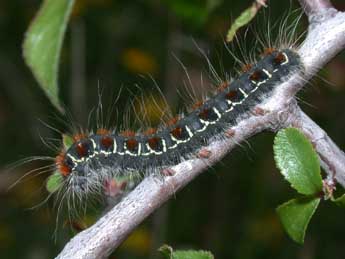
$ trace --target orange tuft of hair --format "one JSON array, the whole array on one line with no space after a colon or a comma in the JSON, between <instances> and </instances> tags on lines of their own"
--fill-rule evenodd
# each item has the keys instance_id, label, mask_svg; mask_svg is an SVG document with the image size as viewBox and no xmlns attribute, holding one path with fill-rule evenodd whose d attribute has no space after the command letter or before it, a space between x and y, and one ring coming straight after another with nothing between
<instances>
[{"instance_id":1,"label":"orange tuft of hair","mask_svg":"<svg viewBox=\"0 0 345 259\"><path fill-rule=\"evenodd\" d=\"M180 119L179 116L175 116L177 117L172 118L166 122L166 125L169 126L175 125L179 120Z\"/></svg>"},{"instance_id":2,"label":"orange tuft of hair","mask_svg":"<svg viewBox=\"0 0 345 259\"><path fill-rule=\"evenodd\" d=\"M64 161L65 159L65 154L66 153L62 152L57 156L56 155L55 161L58 171L65 177L69 175L71 172L71 168L67 165L66 165Z\"/></svg>"},{"instance_id":3,"label":"orange tuft of hair","mask_svg":"<svg viewBox=\"0 0 345 259\"><path fill-rule=\"evenodd\" d=\"M192 105L192 109L194 110L202 106L203 104L203 102L201 101L200 101L196 102L196 103Z\"/></svg>"},{"instance_id":4,"label":"orange tuft of hair","mask_svg":"<svg viewBox=\"0 0 345 259\"><path fill-rule=\"evenodd\" d=\"M111 132L108 130L104 128L99 128L101 129L97 129L96 134L101 135L109 135Z\"/></svg>"},{"instance_id":5,"label":"orange tuft of hair","mask_svg":"<svg viewBox=\"0 0 345 259\"><path fill-rule=\"evenodd\" d=\"M253 66L252 64L244 64L241 69L243 73L245 73L249 71Z\"/></svg>"},{"instance_id":6,"label":"orange tuft of hair","mask_svg":"<svg viewBox=\"0 0 345 259\"><path fill-rule=\"evenodd\" d=\"M128 130L124 130L126 131L122 131L120 134L125 137L135 137L136 133L134 131Z\"/></svg>"},{"instance_id":7,"label":"orange tuft of hair","mask_svg":"<svg viewBox=\"0 0 345 259\"><path fill-rule=\"evenodd\" d=\"M157 131L157 129L155 128L149 128L143 132L144 136L145 134L146 136L155 134Z\"/></svg>"},{"instance_id":8,"label":"orange tuft of hair","mask_svg":"<svg viewBox=\"0 0 345 259\"><path fill-rule=\"evenodd\" d=\"M262 54L262 56L266 56L272 54L275 50L276 52L276 49L271 47L267 48L265 48Z\"/></svg>"},{"instance_id":9,"label":"orange tuft of hair","mask_svg":"<svg viewBox=\"0 0 345 259\"><path fill-rule=\"evenodd\" d=\"M221 92L225 90L230 84L230 82L226 81L222 82L217 88L217 91Z\"/></svg>"},{"instance_id":10,"label":"orange tuft of hair","mask_svg":"<svg viewBox=\"0 0 345 259\"><path fill-rule=\"evenodd\" d=\"M77 142L83 139L87 138L87 135L83 133L81 133L73 135L73 138L74 142Z\"/></svg>"}]
</instances>

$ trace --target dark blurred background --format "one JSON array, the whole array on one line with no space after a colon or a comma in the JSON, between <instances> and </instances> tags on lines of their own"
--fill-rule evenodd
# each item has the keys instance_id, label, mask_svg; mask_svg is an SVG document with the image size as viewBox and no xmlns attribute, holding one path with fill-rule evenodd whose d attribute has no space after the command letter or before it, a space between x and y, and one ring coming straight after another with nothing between
<instances>
[{"instance_id":1,"label":"dark blurred background","mask_svg":"<svg viewBox=\"0 0 345 259\"><path fill-rule=\"evenodd\" d=\"M124 91L118 103L118 113L123 115L123 108L132 96L153 94L157 100L161 98L154 86L152 76L174 111L179 111L185 102L184 84L186 76L175 56L186 66L194 86L199 87L202 73L205 87L213 82L207 76L207 62L197 47L206 53L221 75L226 71L233 71L233 59L224 48L223 40L232 20L252 3L248 0L227 1L223 0L194 1L176 0L157 1L77 0L71 19L61 55L59 83L61 90L61 99L74 118L75 122L86 125L89 113L98 101L98 85L103 91L103 104L109 107L113 96L123 87ZM220 163L196 179L145 221L124 243L111 258L158 258L157 248L166 243L178 249L200 249L209 250L218 258L344 258L345 211L328 203L322 203L313 219L307 232L305 246L300 246L291 241L284 232L275 213L275 207L296 195L275 169L272 151L273 133L263 133L242 144ZM24 34L41 3L37 0L2 0L0 4L0 167L0 248L0 258L26 258L30 259L51 258L59 252L72 235L69 226L60 226L56 242L54 236L56 213L50 201L34 209L29 209L43 202L48 194L44 187L47 174L25 179L9 191L8 187L26 172L41 165L37 162L21 166L8 173L4 168L11 163L28 156L39 155L56 156L55 152L48 148L40 139L61 138L58 134L43 124L41 120L65 132L68 128L57 119L58 112L52 107L23 61L21 46ZM345 123L345 53L341 53L319 73L306 90L299 94L301 106L315 121L325 129L340 148L345 149L344 127ZM269 6L254 23L258 31L265 31L268 19L273 23L286 14L289 8L298 8L296 1L270 1ZM255 34L249 32L241 47L248 50ZM341 9L345 9L343 0L332 1ZM301 30L305 30L307 22L304 17L299 24ZM124 123L121 117L114 121L114 125ZM157 124L157 118L152 114L150 121ZM90 222L96 220L91 216L82 220ZM146 104L149 110L152 104L148 97ZM246 30L240 30L239 35L244 34Z\"/></svg>"}]
</instances>

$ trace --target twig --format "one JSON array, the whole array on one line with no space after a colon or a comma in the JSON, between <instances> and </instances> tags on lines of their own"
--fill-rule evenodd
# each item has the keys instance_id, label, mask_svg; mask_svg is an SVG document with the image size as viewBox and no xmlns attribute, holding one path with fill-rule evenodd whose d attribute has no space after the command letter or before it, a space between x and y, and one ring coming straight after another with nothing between
<instances>
[{"instance_id":1,"label":"twig","mask_svg":"<svg viewBox=\"0 0 345 259\"><path fill-rule=\"evenodd\" d=\"M306 7L310 22L309 31L306 39L299 51L302 61L305 66L305 74L294 76L278 87L272 97L259 107L264 111L263 115L252 116L241 121L231 132L232 137L225 141L213 142L207 149L210 153L210 158L188 160L172 168L177 174L167 177L163 181L154 177L149 177L145 179L126 197L92 226L71 239L57 258L63 259L80 258L85 259L106 258L144 219L169 199L172 195L191 181L211 165L219 160L240 142L245 140L251 136L264 130L274 130L293 125L298 126L311 138L321 159L324 170L338 181L345 188L345 157L343 152L338 148L321 128L299 109L293 96L305 85L307 80L312 76L341 50L345 48L345 13L338 12L330 6L329 1L322 1L300 0L301 4Z\"/></svg>"},{"instance_id":2,"label":"twig","mask_svg":"<svg viewBox=\"0 0 345 259\"><path fill-rule=\"evenodd\" d=\"M317 13L323 11L321 10L332 8L332 5L330 1L328 0L299 0L299 1L305 12L308 16L310 16L314 14L312 13Z\"/></svg>"}]
</instances>

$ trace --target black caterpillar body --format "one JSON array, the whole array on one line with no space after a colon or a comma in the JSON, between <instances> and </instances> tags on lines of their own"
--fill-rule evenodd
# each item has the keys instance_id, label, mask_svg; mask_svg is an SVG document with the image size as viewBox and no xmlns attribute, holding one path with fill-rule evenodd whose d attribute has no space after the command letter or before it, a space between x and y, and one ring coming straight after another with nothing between
<instances>
[{"instance_id":1,"label":"black caterpillar body","mask_svg":"<svg viewBox=\"0 0 345 259\"><path fill-rule=\"evenodd\" d=\"M94 189L99 188L99 179L123 176L134 173L145 175L155 173L170 166L178 164L181 160L195 157L199 150L216 138L223 138L225 131L237 124L239 119L270 95L276 86L291 75L302 68L299 56L294 50L288 49L273 50L258 62L248 71L244 73L237 79L228 84L220 91L189 114L174 124L149 135L139 134L132 136L125 136L112 132L104 132L100 134L92 134L76 142L58 158L56 162L58 171L62 174L65 180L65 185L70 191L83 192Z\"/></svg>"}]
</instances>

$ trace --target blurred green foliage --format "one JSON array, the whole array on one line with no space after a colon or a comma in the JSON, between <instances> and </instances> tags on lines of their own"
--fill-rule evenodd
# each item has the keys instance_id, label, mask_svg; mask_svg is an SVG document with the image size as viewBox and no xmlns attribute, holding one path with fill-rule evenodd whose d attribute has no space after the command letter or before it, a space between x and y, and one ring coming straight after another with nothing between
<instances>
[{"instance_id":1,"label":"blurred green foliage","mask_svg":"<svg viewBox=\"0 0 345 259\"><path fill-rule=\"evenodd\" d=\"M185 1L188 8L177 11L182 1L135 0L131 1L93 0L76 1L63 47L61 51L59 81L62 102L73 117L62 118L40 90L35 80L23 61L21 50L24 34L41 4L39 0L6 0L0 2L0 29L3 37L0 43L0 150L2 167L23 157L34 155L44 155L55 156L61 135L44 124L48 123L59 131L66 132L70 129L71 121L86 127L90 112L98 103L98 84L102 88L104 107L110 107L115 95L125 88L116 105L121 116L112 115L110 119L112 125L128 125L127 119L123 119L124 109L133 98L129 97L128 91L137 96L142 93L148 103L151 95L160 96L147 73L153 76L173 110L177 111L187 101L176 92L183 92L184 72L171 55L172 52L186 65L194 85L200 86L200 76L203 72L203 88L213 83L208 76L207 65L192 39L205 51L221 75L236 69L233 58L225 51L222 40L230 26L231 17L237 17L252 1L221 1L213 7L207 3ZM291 195L288 187L278 174L274 164L272 149L273 134L261 134L239 147L216 166L203 174L189 185L141 225L124 243L111 258L154 258L159 256L157 249L164 243L170 244L176 249L196 249L209 250L217 258L342 258L343 235L345 225L341 219L343 209L325 204L314 217L303 247L296 245L284 233L274 209L282 200L287 200ZM2 258L51 258L58 253L71 236L70 221L60 226L56 243L53 238L56 216L56 205L53 200L42 204L48 194L45 190L46 174L28 178L7 193L7 187L25 173L45 164L35 162L7 172L3 169L0 173L0 249ZM345 148L343 129L345 124L343 102L345 95L345 58L343 52L322 71L321 75L333 84L326 84L323 80L315 79L311 88L299 95L304 110L324 128L340 147ZM262 12L272 23L276 22L289 7L289 1L270 1L269 12ZM258 28L268 28L265 19L255 19ZM153 107L150 121L157 123L159 117ZM255 34L247 33L246 42L254 41ZM96 219L88 214L84 221L86 225ZM82 229L85 225L76 223L72 227ZM41 136L46 142L53 143L48 147L42 143ZM241 47L250 49L251 45L244 42ZM235 55L241 56L240 49L234 48ZM332 1L342 7L342 0ZM304 19L300 24L303 29L307 23ZM246 30L239 30L240 36ZM34 210L26 210L37 205Z\"/></svg>"},{"instance_id":2,"label":"blurred green foliage","mask_svg":"<svg viewBox=\"0 0 345 259\"><path fill-rule=\"evenodd\" d=\"M212 11L220 5L224 0L202 0L204 1L196 0L189 1L179 0L164 0L163 3L165 3L169 8L176 16L187 24L200 27L206 23L208 18Z\"/></svg>"}]
</instances>

